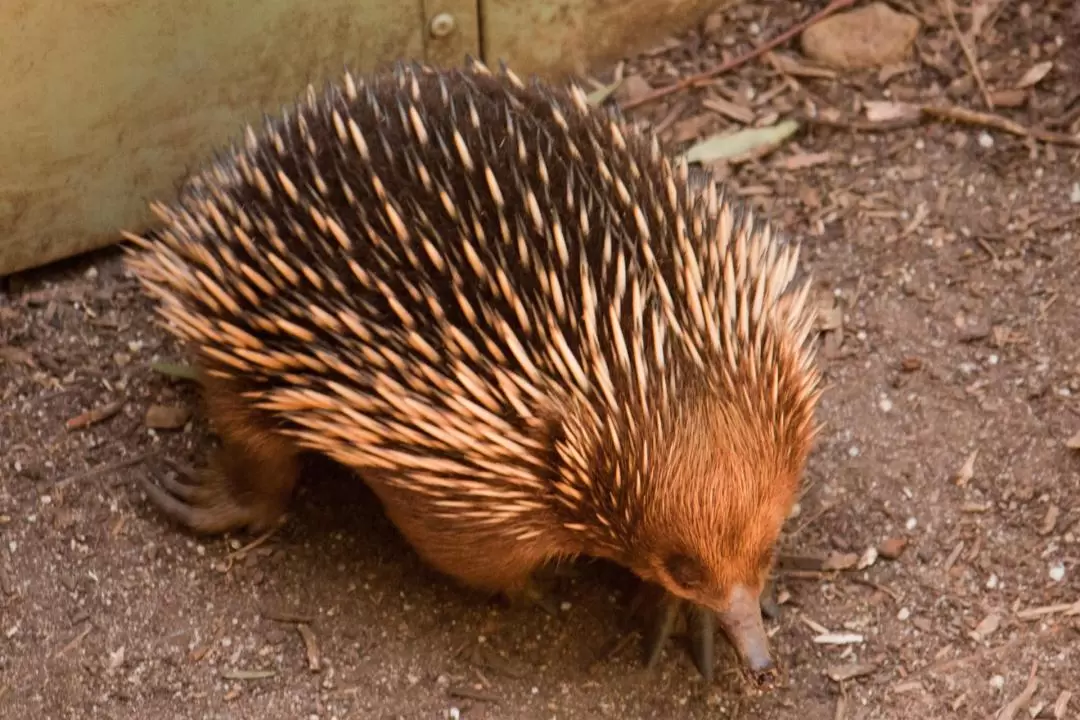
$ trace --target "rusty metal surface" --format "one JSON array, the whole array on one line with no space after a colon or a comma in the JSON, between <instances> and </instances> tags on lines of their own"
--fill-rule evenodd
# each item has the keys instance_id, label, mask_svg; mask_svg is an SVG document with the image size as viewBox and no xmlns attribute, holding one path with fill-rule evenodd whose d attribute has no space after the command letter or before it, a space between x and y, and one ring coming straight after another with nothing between
<instances>
[{"instance_id":1,"label":"rusty metal surface","mask_svg":"<svg viewBox=\"0 0 1080 720\"><path fill-rule=\"evenodd\" d=\"M0 276L116 242L118 228L139 228L148 220L147 200L173 190L183 174L215 147L236 136L240 125L295 98L306 83L338 74L345 63L364 69L401 56L423 58L422 0L146 0L1 0L0 5Z\"/></svg>"},{"instance_id":2,"label":"rusty metal surface","mask_svg":"<svg viewBox=\"0 0 1080 720\"><path fill-rule=\"evenodd\" d=\"M480 0L481 33L485 58L490 64L505 59L519 74L535 73L553 78L582 74L653 46L669 34L687 30L710 13L732 4L732 0Z\"/></svg>"}]
</instances>

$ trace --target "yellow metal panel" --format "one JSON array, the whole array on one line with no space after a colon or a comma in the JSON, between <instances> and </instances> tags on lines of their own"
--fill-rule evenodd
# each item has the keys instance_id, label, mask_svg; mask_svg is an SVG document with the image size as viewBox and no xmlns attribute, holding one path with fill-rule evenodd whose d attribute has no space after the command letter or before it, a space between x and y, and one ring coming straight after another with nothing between
<instances>
[{"instance_id":1,"label":"yellow metal panel","mask_svg":"<svg viewBox=\"0 0 1080 720\"><path fill-rule=\"evenodd\" d=\"M146 202L174 189L184 173L223 141L236 137L239 125L296 98L308 81L321 82L340 72L346 63L364 69L401 57L424 58L423 0L5 0L0 0L0 276L115 242L118 227L140 228L147 221Z\"/></svg>"},{"instance_id":2,"label":"yellow metal panel","mask_svg":"<svg viewBox=\"0 0 1080 720\"><path fill-rule=\"evenodd\" d=\"M554 78L570 75L578 75L649 48L671 33L685 31L704 18L706 14L731 4L733 0L479 0L484 58L489 64L505 59L519 74L534 73Z\"/></svg>"},{"instance_id":3,"label":"yellow metal panel","mask_svg":"<svg viewBox=\"0 0 1080 720\"><path fill-rule=\"evenodd\" d=\"M477 4L480 0L424 0L425 15L426 61L433 65L445 67L456 67L461 66L467 54L479 58L481 51L479 34L480 30Z\"/></svg>"}]
</instances>

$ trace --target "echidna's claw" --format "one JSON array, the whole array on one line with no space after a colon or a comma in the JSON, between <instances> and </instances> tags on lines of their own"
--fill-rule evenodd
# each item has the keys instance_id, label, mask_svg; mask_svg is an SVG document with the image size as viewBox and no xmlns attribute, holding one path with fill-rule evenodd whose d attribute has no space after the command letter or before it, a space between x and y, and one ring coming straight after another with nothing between
<instances>
[{"instance_id":1,"label":"echidna's claw","mask_svg":"<svg viewBox=\"0 0 1080 720\"><path fill-rule=\"evenodd\" d=\"M659 659L661 652L673 633L681 606L681 601L673 596L665 593L654 604L653 615L646 623L644 629L644 644L645 664L647 668L652 669Z\"/></svg>"},{"instance_id":2,"label":"echidna's claw","mask_svg":"<svg viewBox=\"0 0 1080 720\"><path fill-rule=\"evenodd\" d=\"M679 620L684 619L689 642L691 659L706 683L712 683L714 666L716 617L712 612L702 608L695 607L672 595L665 593L653 603L653 615L646 623L644 629L644 642L645 666L650 669L656 665L663 649L675 632Z\"/></svg>"},{"instance_id":3,"label":"echidna's claw","mask_svg":"<svg viewBox=\"0 0 1080 720\"><path fill-rule=\"evenodd\" d=\"M714 613L706 609L687 605L686 609L688 616L688 629L691 658L706 683L711 685L714 675L715 645L716 617Z\"/></svg>"},{"instance_id":4,"label":"echidna's claw","mask_svg":"<svg viewBox=\"0 0 1080 720\"><path fill-rule=\"evenodd\" d=\"M712 683L714 676L716 631L720 621L714 612L683 601L655 586L645 586L635 602L637 606L643 605L651 615L644 625L644 651L646 667L651 669L655 666L665 645L678 630L684 628L687 637L691 659L706 683ZM761 615L774 618L780 611L775 599L775 584L770 581L760 596ZM768 673L749 667L756 683L767 674L773 674L770 668Z\"/></svg>"},{"instance_id":5,"label":"echidna's claw","mask_svg":"<svg viewBox=\"0 0 1080 720\"><path fill-rule=\"evenodd\" d=\"M205 534L216 534L249 524L252 519L252 513L231 499L222 487L220 481L211 470L201 473L169 463L178 473L194 481L190 483L181 481L170 474L162 478L159 485L151 482L148 478L143 478L141 484L151 503L168 518L198 533Z\"/></svg>"}]
</instances>

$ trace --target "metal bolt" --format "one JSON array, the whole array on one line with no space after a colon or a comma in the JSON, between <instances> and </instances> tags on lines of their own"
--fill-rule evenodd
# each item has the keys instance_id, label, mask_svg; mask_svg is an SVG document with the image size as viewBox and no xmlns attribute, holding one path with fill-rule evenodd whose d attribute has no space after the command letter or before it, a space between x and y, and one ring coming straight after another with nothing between
<instances>
[{"instance_id":1,"label":"metal bolt","mask_svg":"<svg viewBox=\"0 0 1080 720\"><path fill-rule=\"evenodd\" d=\"M438 14L431 20L430 27L431 36L438 38L442 38L448 36L455 30L456 22L454 16L449 13L444 12Z\"/></svg>"}]
</instances>

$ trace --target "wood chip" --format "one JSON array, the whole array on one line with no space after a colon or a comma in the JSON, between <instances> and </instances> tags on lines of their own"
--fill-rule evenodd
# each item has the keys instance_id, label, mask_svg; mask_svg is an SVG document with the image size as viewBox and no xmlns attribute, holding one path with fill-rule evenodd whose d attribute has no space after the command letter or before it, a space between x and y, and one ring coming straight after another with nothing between
<instances>
[{"instance_id":1,"label":"wood chip","mask_svg":"<svg viewBox=\"0 0 1080 720\"><path fill-rule=\"evenodd\" d=\"M872 122L887 122L904 120L908 121L918 119L921 114L920 107L906 103L887 101L868 101L864 102L864 109L867 119Z\"/></svg>"},{"instance_id":2,"label":"wood chip","mask_svg":"<svg viewBox=\"0 0 1080 720\"><path fill-rule=\"evenodd\" d=\"M832 645L845 645L860 644L864 642L864 635L857 633L826 633L814 637L813 642L817 644Z\"/></svg>"},{"instance_id":3,"label":"wood chip","mask_svg":"<svg viewBox=\"0 0 1080 720\"><path fill-rule=\"evenodd\" d=\"M1052 713L1055 720L1061 720L1066 717L1066 713L1072 694L1070 691L1066 690L1060 693L1054 704Z\"/></svg>"},{"instance_id":4,"label":"wood chip","mask_svg":"<svg viewBox=\"0 0 1080 720\"><path fill-rule=\"evenodd\" d=\"M276 671L270 670L254 670L232 669L224 669L221 673L221 677L231 680L238 680L242 681L264 679L272 678L276 676Z\"/></svg>"},{"instance_id":5,"label":"wood chip","mask_svg":"<svg viewBox=\"0 0 1080 720\"><path fill-rule=\"evenodd\" d=\"M831 552L822 564L821 571L840 571L852 569L859 563L859 555L852 553L841 553Z\"/></svg>"},{"instance_id":6,"label":"wood chip","mask_svg":"<svg viewBox=\"0 0 1080 720\"><path fill-rule=\"evenodd\" d=\"M702 106L725 117L745 125L752 124L755 118L755 114L751 109L722 98L709 98L702 101Z\"/></svg>"},{"instance_id":7,"label":"wood chip","mask_svg":"<svg viewBox=\"0 0 1080 720\"><path fill-rule=\"evenodd\" d=\"M1000 627L1001 619L1000 615L995 613L987 616L981 621L969 635L974 641L979 642L983 641Z\"/></svg>"},{"instance_id":8,"label":"wood chip","mask_svg":"<svg viewBox=\"0 0 1080 720\"><path fill-rule=\"evenodd\" d=\"M842 682L856 678L869 675L876 671L877 665L866 663L851 663L842 665L834 665L827 668L826 675L834 682Z\"/></svg>"},{"instance_id":9,"label":"wood chip","mask_svg":"<svg viewBox=\"0 0 1080 720\"><path fill-rule=\"evenodd\" d=\"M960 487L965 487L974 476L974 464L979 452L975 450L967 458L964 463L954 477L954 483Z\"/></svg>"},{"instance_id":10,"label":"wood chip","mask_svg":"<svg viewBox=\"0 0 1080 720\"><path fill-rule=\"evenodd\" d=\"M304 643L308 664L309 670L316 673L320 671L320 656L317 642L314 634L309 625L303 623L299 623L295 626Z\"/></svg>"},{"instance_id":11,"label":"wood chip","mask_svg":"<svg viewBox=\"0 0 1080 720\"><path fill-rule=\"evenodd\" d=\"M784 170L799 170L831 163L835 161L835 155L827 151L816 153L801 153L784 158L779 164Z\"/></svg>"},{"instance_id":12,"label":"wood chip","mask_svg":"<svg viewBox=\"0 0 1080 720\"><path fill-rule=\"evenodd\" d=\"M1040 535L1045 536L1051 534L1054 530L1060 515L1060 510L1057 505L1051 504L1048 508L1038 531Z\"/></svg>"},{"instance_id":13,"label":"wood chip","mask_svg":"<svg viewBox=\"0 0 1080 720\"><path fill-rule=\"evenodd\" d=\"M1079 431L1067 440L1065 444L1067 448L1075 450L1080 450L1080 431Z\"/></svg>"}]
</instances>

